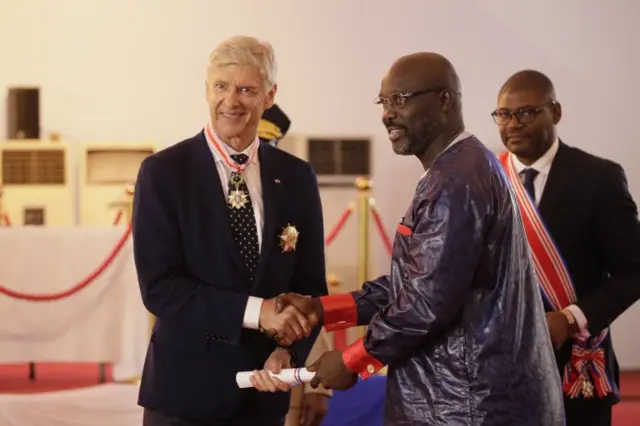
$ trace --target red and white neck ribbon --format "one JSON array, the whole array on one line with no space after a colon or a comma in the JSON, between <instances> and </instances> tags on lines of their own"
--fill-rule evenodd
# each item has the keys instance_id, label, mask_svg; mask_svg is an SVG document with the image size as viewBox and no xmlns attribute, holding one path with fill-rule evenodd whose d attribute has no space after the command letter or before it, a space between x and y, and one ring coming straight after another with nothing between
<instances>
[{"instance_id":1,"label":"red and white neck ribbon","mask_svg":"<svg viewBox=\"0 0 640 426\"><path fill-rule=\"evenodd\" d=\"M231 155L223 145L223 142L220 140L211 127L209 122L205 127L205 136L207 140L229 169L238 173L242 173L247 166L252 162L259 148L259 142L257 136L252 144L248 156L249 157L246 163L241 165L235 162L231 157Z\"/></svg>"}]
</instances>

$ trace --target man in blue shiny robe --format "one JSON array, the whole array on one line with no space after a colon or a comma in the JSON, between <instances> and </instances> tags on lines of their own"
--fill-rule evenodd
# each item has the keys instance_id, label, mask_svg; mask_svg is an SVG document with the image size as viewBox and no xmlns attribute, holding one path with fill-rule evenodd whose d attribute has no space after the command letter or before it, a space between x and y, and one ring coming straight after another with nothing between
<instances>
[{"instance_id":1,"label":"man in blue shiny robe","mask_svg":"<svg viewBox=\"0 0 640 426\"><path fill-rule=\"evenodd\" d=\"M367 335L343 351L326 352L311 368L317 373L311 384L336 389L347 389L355 384L359 376L365 380L385 365L389 365L385 425L559 426L564 424L562 392L547 328L543 306L518 208L509 182L498 159L474 136L464 131L459 80L450 62L438 54L420 53L404 57L395 62L383 80L377 101L383 108L383 122L396 155L416 155L426 171L418 183L414 198L396 232L390 274L365 283L360 291L312 299L290 294L279 297L279 309L299 309L313 321L322 322L328 331L358 325L368 325Z\"/></svg>"}]
</instances>

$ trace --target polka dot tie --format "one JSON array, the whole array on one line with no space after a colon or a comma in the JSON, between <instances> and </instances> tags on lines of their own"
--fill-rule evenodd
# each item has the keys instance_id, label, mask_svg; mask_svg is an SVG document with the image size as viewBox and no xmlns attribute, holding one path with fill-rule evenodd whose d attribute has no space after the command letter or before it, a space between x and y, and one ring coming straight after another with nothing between
<instances>
[{"instance_id":1,"label":"polka dot tie","mask_svg":"<svg viewBox=\"0 0 640 426\"><path fill-rule=\"evenodd\" d=\"M233 235L235 241L251 277L251 281L253 281L258 264L259 254L259 247L257 234L257 230L251 198L246 184L242 178L241 173L233 172L230 177L228 192L230 197L235 190L245 193L247 202L240 208L235 208L229 204L230 221ZM239 165L245 164L248 160L248 156L244 154L235 154L230 157Z\"/></svg>"}]
</instances>

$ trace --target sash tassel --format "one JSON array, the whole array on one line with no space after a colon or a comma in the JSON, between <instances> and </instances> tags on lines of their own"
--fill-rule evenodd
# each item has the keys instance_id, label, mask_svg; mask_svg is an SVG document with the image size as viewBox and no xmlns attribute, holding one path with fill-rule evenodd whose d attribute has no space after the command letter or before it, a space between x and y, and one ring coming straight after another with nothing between
<instances>
[{"instance_id":1,"label":"sash tassel","mask_svg":"<svg viewBox=\"0 0 640 426\"><path fill-rule=\"evenodd\" d=\"M592 398L594 388L599 398L603 398L613 391L606 373L605 354L602 344L608 333L608 330L604 330L601 335L594 339L580 340L576 339L572 347L572 353L570 362L565 366L563 376L563 391L569 398Z\"/></svg>"}]
</instances>

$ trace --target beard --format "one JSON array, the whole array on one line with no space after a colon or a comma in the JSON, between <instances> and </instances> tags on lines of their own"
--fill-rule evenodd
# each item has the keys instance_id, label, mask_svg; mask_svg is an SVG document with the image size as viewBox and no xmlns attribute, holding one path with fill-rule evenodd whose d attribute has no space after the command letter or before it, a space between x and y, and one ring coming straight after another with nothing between
<instances>
[{"instance_id":1,"label":"beard","mask_svg":"<svg viewBox=\"0 0 640 426\"><path fill-rule=\"evenodd\" d=\"M397 141L393 146L394 152L399 155L421 155L426 151L436 138L442 123L438 120L425 114L411 126L405 127L405 137L401 140Z\"/></svg>"}]
</instances>

